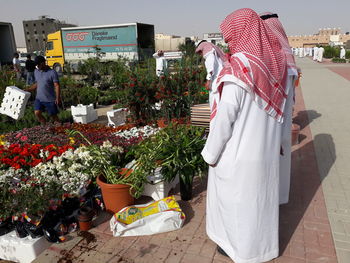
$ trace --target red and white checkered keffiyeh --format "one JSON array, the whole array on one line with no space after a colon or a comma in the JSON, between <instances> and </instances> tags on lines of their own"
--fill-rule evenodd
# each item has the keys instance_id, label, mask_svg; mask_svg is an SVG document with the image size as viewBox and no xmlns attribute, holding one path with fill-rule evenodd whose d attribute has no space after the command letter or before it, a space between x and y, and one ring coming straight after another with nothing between
<instances>
[{"instance_id":1,"label":"red and white checkered keffiyeh","mask_svg":"<svg viewBox=\"0 0 350 263\"><path fill-rule=\"evenodd\" d=\"M257 13L251 9L245 8L235 11L226 17L220 26L223 36L229 47L232 55L230 59L230 63L226 63L218 78L218 83L224 82L227 75L233 75L239 82L243 82L245 87L259 107L265 111L279 122L283 122L283 114L285 102L287 97L284 85L286 77L287 69L286 59L281 50L281 45L279 41L272 31L265 25ZM249 67L241 58L240 54L244 55L249 63Z\"/></svg>"},{"instance_id":2,"label":"red and white checkered keffiyeh","mask_svg":"<svg viewBox=\"0 0 350 263\"><path fill-rule=\"evenodd\" d=\"M217 56L224 62L228 60L227 57L223 51L217 46L212 43L204 41L198 45L198 46L195 51L197 53L202 53L202 56L204 56L208 53L214 49L216 53Z\"/></svg>"},{"instance_id":3,"label":"red and white checkered keffiyeh","mask_svg":"<svg viewBox=\"0 0 350 263\"><path fill-rule=\"evenodd\" d=\"M294 56L289 43L288 38L286 34L282 24L277 17L271 17L263 21L276 36L280 42L283 51L286 57L288 68L289 68L295 71L295 75L299 74L297 73L299 69L296 65ZM270 12L266 12L261 14L260 15L260 16L267 15L272 15L274 14Z\"/></svg>"}]
</instances>

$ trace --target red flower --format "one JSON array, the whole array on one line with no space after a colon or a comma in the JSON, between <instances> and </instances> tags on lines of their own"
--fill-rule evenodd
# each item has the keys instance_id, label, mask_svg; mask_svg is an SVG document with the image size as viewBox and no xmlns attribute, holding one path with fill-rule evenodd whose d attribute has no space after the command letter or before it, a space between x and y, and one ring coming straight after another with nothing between
<instances>
[{"instance_id":1,"label":"red flower","mask_svg":"<svg viewBox=\"0 0 350 263\"><path fill-rule=\"evenodd\" d=\"M26 136L21 136L20 140L23 141L23 142L28 140L28 137Z\"/></svg>"}]
</instances>

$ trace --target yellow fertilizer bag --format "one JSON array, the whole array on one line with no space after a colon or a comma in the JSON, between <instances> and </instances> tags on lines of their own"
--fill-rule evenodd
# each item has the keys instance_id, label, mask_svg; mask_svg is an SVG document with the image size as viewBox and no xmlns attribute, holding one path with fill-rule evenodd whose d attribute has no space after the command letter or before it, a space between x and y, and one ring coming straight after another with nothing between
<instances>
[{"instance_id":1,"label":"yellow fertilizer bag","mask_svg":"<svg viewBox=\"0 0 350 263\"><path fill-rule=\"evenodd\" d=\"M176 201L174 196L170 196L163 199L145 204L126 207L114 214L110 221L110 227L114 236L130 236L149 235L172 231L181 228L185 220L185 215Z\"/></svg>"}]
</instances>

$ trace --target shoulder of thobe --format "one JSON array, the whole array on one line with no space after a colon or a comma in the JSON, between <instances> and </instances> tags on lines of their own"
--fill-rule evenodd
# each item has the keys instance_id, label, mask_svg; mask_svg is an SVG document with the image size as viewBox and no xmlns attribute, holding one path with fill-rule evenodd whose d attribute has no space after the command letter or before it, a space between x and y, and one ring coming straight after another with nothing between
<instances>
[{"instance_id":1,"label":"shoulder of thobe","mask_svg":"<svg viewBox=\"0 0 350 263\"><path fill-rule=\"evenodd\" d=\"M213 55L214 55L214 51L216 50L213 49L211 50L204 55L203 54L203 58L207 59L208 56Z\"/></svg>"}]
</instances>

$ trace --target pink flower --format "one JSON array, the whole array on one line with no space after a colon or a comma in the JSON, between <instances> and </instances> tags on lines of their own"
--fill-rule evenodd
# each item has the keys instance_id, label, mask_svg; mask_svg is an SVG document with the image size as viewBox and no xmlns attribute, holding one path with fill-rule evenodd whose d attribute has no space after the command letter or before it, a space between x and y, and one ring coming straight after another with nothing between
<instances>
[{"instance_id":1,"label":"pink flower","mask_svg":"<svg viewBox=\"0 0 350 263\"><path fill-rule=\"evenodd\" d=\"M26 136L21 136L20 140L23 142L28 140L28 137Z\"/></svg>"},{"instance_id":2,"label":"pink flower","mask_svg":"<svg viewBox=\"0 0 350 263\"><path fill-rule=\"evenodd\" d=\"M16 138L18 138L22 136L22 133L18 133L15 137Z\"/></svg>"}]
</instances>

